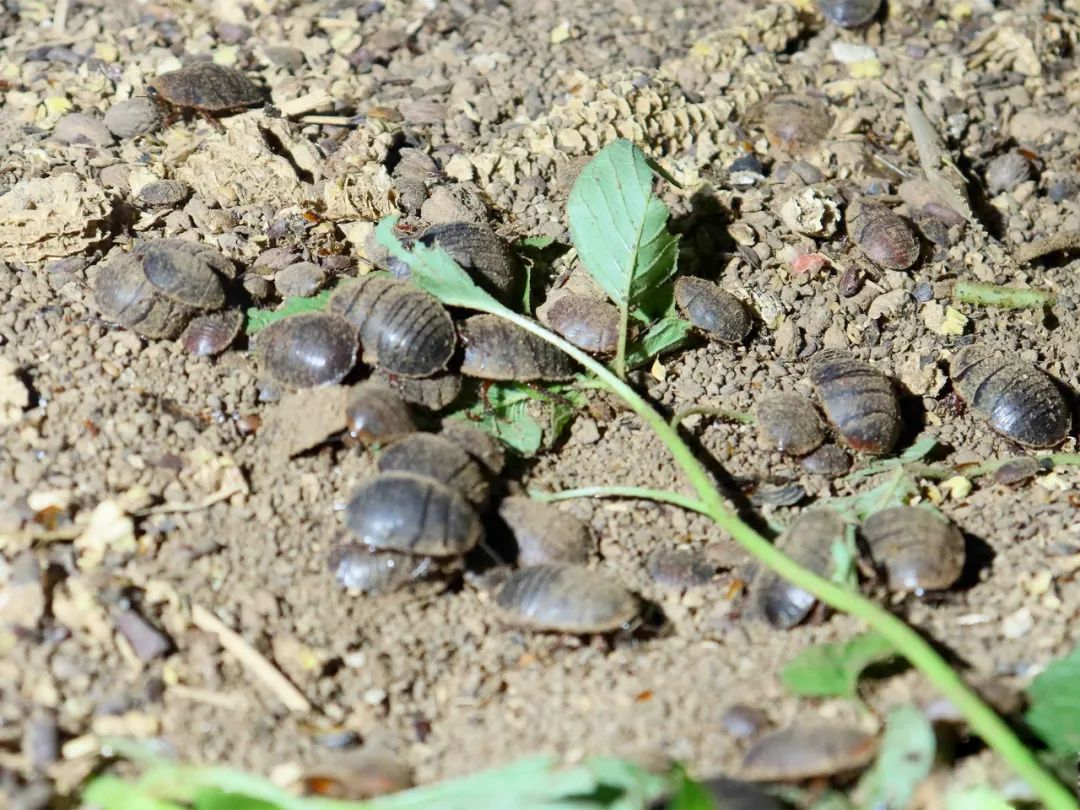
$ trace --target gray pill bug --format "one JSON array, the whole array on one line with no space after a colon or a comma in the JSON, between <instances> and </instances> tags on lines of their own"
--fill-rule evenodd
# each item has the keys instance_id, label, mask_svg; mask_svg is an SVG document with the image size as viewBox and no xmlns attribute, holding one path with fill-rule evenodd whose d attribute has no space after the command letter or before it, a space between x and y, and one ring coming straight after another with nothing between
<instances>
[{"instance_id":1,"label":"gray pill bug","mask_svg":"<svg viewBox=\"0 0 1080 810\"><path fill-rule=\"evenodd\" d=\"M913 229L904 219L880 203L857 199L850 203L845 214L847 234L869 259L884 268L895 270L905 270L911 267L919 257L919 243Z\"/></svg>"},{"instance_id":2,"label":"gray pill bug","mask_svg":"<svg viewBox=\"0 0 1080 810\"><path fill-rule=\"evenodd\" d=\"M833 563L833 545L843 541L847 530L843 519L834 511L827 509L814 509L802 513L791 526L776 539L775 544L778 549L817 574L829 577ZM751 584L751 590L758 613L776 629L790 629L806 619L816 604L816 599L808 592L792 584L768 569L761 569Z\"/></svg>"},{"instance_id":3,"label":"gray pill bug","mask_svg":"<svg viewBox=\"0 0 1080 810\"><path fill-rule=\"evenodd\" d=\"M543 339L495 315L483 314L469 317L460 325L459 332L465 350L460 372L466 375L489 380L526 382L539 380L556 381L568 379L574 375L575 365L568 356Z\"/></svg>"},{"instance_id":4,"label":"gray pill bug","mask_svg":"<svg viewBox=\"0 0 1080 810\"><path fill-rule=\"evenodd\" d=\"M523 568L513 573L498 592L496 601L505 623L521 628L577 634L589 634L610 632L630 623L637 617L640 607L636 598L620 584L602 574L580 566L550 563Z\"/></svg>"},{"instance_id":5,"label":"gray pill bug","mask_svg":"<svg viewBox=\"0 0 1080 810\"><path fill-rule=\"evenodd\" d=\"M619 309L605 300L568 293L552 303L546 315L547 321L553 330L575 346L587 352L602 355L614 354L618 345L620 318Z\"/></svg>"},{"instance_id":6,"label":"gray pill bug","mask_svg":"<svg viewBox=\"0 0 1080 810\"><path fill-rule=\"evenodd\" d=\"M520 565L527 566L548 563L586 564L594 549L595 544L588 526L573 515L553 505L524 496L509 496L499 504L499 514L512 533L518 549L517 561Z\"/></svg>"},{"instance_id":7,"label":"gray pill bug","mask_svg":"<svg viewBox=\"0 0 1080 810\"><path fill-rule=\"evenodd\" d=\"M993 430L1018 444L1034 448L1051 447L1065 440L1072 428L1072 415L1064 396L1052 378L1040 369L1022 361L1001 357L987 345L975 343L962 349L953 357L949 367L950 377L955 391L971 410L987 421Z\"/></svg>"},{"instance_id":8,"label":"gray pill bug","mask_svg":"<svg viewBox=\"0 0 1080 810\"><path fill-rule=\"evenodd\" d=\"M421 378L412 378L393 375L376 368L371 379L377 380L393 388L405 402L427 411L436 412L443 410L453 403L461 393L463 383L461 375L454 371L448 371Z\"/></svg>"},{"instance_id":9,"label":"gray pill bug","mask_svg":"<svg viewBox=\"0 0 1080 810\"><path fill-rule=\"evenodd\" d=\"M496 438L469 423L465 418L445 418L442 422L439 435L460 446L493 478L499 476L505 468L506 458L505 446Z\"/></svg>"},{"instance_id":10,"label":"gray pill bug","mask_svg":"<svg viewBox=\"0 0 1080 810\"><path fill-rule=\"evenodd\" d=\"M764 395L759 400L755 409L756 421L761 439L765 445L794 456L802 456L814 450L824 441L825 433L821 419L813 405L805 396L792 392L776 392Z\"/></svg>"},{"instance_id":11,"label":"gray pill bug","mask_svg":"<svg viewBox=\"0 0 1080 810\"><path fill-rule=\"evenodd\" d=\"M877 739L873 736L851 727L805 722L766 734L753 743L744 756L739 776L752 781L796 781L844 774L859 770L871 763L877 751Z\"/></svg>"},{"instance_id":12,"label":"gray pill bug","mask_svg":"<svg viewBox=\"0 0 1080 810\"><path fill-rule=\"evenodd\" d=\"M426 433L414 433L398 440L384 449L377 460L378 469L383 472L406 472L428 477L448 486L461 494L476 507L481 508L486 505L490 491L490 485L478 462L462 447L442 436Z\"/></svg>"},{"instance_id":13,"label":"gray pill bug","mask_svg":"<svg viewBox=\"0 0 1080 810\"><path fill-rule=\"evenodd\" d=\"M177 206L186 200L191 192L190 187L179 181L166 179L152 182L142 187L136 196L139 205L150 208L164 208Z\"/></svg>"},{"instance_id":14,"label":"gray pill bug","mask_svg":"<svg viewBox=\"0 0 1080 810\"><path fill-rule=\"evenodd\" d=\"M377 380L368 380L351 387L346 405L346 421L347 429L352 437L358 439L366 446L385 445L399 438L415 432L417 428L408 407L399 394L387 385Z\"/></svg>"},{"instance_id":15,"label":"gray pill bug","mask_svg":"<svg viewBox=\"0 0 1080 810\"><path fill-rule=\"evenodd\" d=\"M856 450L873 454L882 454L890 452L899 438L901 425L899 402L891 380L876 368L839 350L826 349L815 353L808 367L808 376L828 418L846 444Z\"/></svg>"},{"instance_id":16,"label":"gray pill bug","mask_svg":"<svg viewBox=\"0 0 1080 810\"><path fill-rule=\"evenodd\" d=\"M292 388L308 388L340 382L355 365L358 349L357 333L347 321L329 312L307 312L285 317L268 325L256 336L255 353L262 371L279 382Z\"/></svg>"},{"instance_id":17,"label":"gray pill bug","mask_svg":"<svg viewBox=\"0 0 1080 810\"><path fill-rule=\"evenodd\" d=\"M353 493L345 508L345 525L358 541L374 549L394 551L423 556L446 557L464 554L476 546L482 535L482 528L475 510L459 492L434 479L408 472L381 472L361 484Z\"/></svg>"},{"instance_id":18,"label":"gray pill bug","mask_svg":"<svg viewBox=\"0 0 1080 810\"><path fill-rule=\"evenodd\" d=\"M749 334L754 323L749 310L743 302L714 283L704 279L688 276L684 276L677 279L674 285L675 300L679 308L693 325L707 333L709 337L723 343L732 344L741 344Z\"/></svg>"},{"instance_id":19,"label":"gray pill bug","mask_svg":"<svg viewBox=\"0 0 1080 810\"><path fill-rule=\"evenodd\" d=\"M358 332L365 362L379 367L389 373L406 377L427 377L445 370L455 350L456 338L453 323L447 311L436 298L408 283L383 274L368 274L338 287L331 296L327 310L348 320Z\"/></svg>"},{"instance_id":20,"label":"gray pill bug","mask_svg":"<svg viewBox=\"0 0 1080 810\"><path fill-rule=\"evenodd\" d=\"M525 277L519 261L510 245L486 225L466 222L455 222L432 225L415 240L428 247L436 245L443 249L484 289L501 302L509 306L516 306L520 304ZM399 278L408 278L411 273L409 266L395 259L389 263L389 271Z\"/></svg>"},{"instance_id":21,"label":"gray pill bug","mask_svg":"<svg viewBox=\"0 0 1080 810\"><path fill-rule=\"evenodd\" d=\"M95 281L93 298L104 316L148 338L176 338L197 313L221 309L226 302L222 278L232 279L236 270L228 259L216 251L194 242L176 239L138 241L130 253L118 255L102 266Z\"/></svg>"},{"instance_id":22,"label":"gray pill bug","mask_svg":"<svg viewBox=\"0 0 1080 810\"><path fill-rule=\"evenodd\" d=\"M917 506L898 506L876 512L865 519L860 530L876 566L884 573L890 590L920 594L926 591L944 590L952 586L961 575L965 560L965 544L963 536L956 525L943 516L929 509Z\"/></svg>"},{"instance_id":23,"label":"gray pill bug","mask_svg":"<svg viewBox=\"0 0 1080 810\"><path fill-rule=\"evenodd\" d=\"M358 543L342 543L330 553L329 566L336 579L344 588L366 594L386 593L413 585L420 581L447 576L462 569L461 557L435 558L428 556L419 556L393 551L376 551Z\"/></svg>"}]
</instances>

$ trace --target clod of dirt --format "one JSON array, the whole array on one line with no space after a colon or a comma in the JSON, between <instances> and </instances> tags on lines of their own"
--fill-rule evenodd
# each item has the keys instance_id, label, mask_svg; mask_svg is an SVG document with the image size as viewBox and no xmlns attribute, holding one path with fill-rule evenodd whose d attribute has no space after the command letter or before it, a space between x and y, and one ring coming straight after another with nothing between
<instances>
[{"instance_id":1,"label":"clod of dirt","mask_svg":"<svg viewBox=\"0 0 1080 810\"><path fill-rule=\"evenodd\" d=\"M71 172L67 172L18 182L0 198L0 261L29 264L55 258L61 258L85 251L108 237L112 202L102 187Z\"/></svg>"},{"instance_id":2,"label":"clod of dirt","mask_svg":"<svg viewBox=\"0 0 1080 810\"><path fill-rule=\"evenodd\" d=\"M108 128L101 119L81 113L72 113L60 118L53 130L52 137L61 143L79 146L108 147L113 143L113 136Z\"/></svg>"},{"instance_id":3,"label":"clod of dirt","mask_svg":"<svg viewBox=\"0 0 1080 810\"><path fill-rule=\"evenodd\" d=\"M161 116L160 107L152 100L146 97L136 97L117 102L111 106L104 116L104 125L118 138L125 139L152 132L161 126Z\"/></svg>"}]
</instances>

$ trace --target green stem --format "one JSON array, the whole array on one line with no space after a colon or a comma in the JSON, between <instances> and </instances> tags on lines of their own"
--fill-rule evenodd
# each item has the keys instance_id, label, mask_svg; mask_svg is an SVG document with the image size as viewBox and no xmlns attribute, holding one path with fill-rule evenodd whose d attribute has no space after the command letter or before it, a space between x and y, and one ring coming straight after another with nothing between
<instances>
[{"instance_id":1,"label":"green stem","mask_svg":"<svg viewBox=\"0 0 1080 810\"><path fill-rule=\"evenodd\" d=\"M554 502L579 498L594 497L617 497L642 499L672 504L691 511L708 514L705 505L693 497L670 491L642 487L614 485L612 486L594 486L564 490L554 493L547 493L530 490L529 494L532 499L547 502Z\"/></svg>"},{"instance_id":2,"label":"green stem","mask_svg":"<svg viewBox=\"0 0 1080 810\"><path fill-rule=\"evenodd\" d=\"M693 406L676 412L669 422L673 427L677 427L687 418L694 415L700 415L713 416L724 420L738 422L744 424L753 424L755 420L754 416L746 412L714 406L700 405L702 406Z\"/></svg>"},{"instance_id":3,"label":"green stem","mask_svg":"<svg viewBox=\"0 0 1080 810\"><path fill-rule=\"evenodd\" d=\"M626 352L628 336L629 304L620 305L620 313L619 332L616 353L613 363L615 373L620 381L625 380L626 372Z\"/></svg>"},{"instance_id":4,"label":"green stem","mask_svg":"<svg viewBox=\"0 0 1080 810\"><path fill-rule=\"evenodd\" d=\"M1076 810L1079 806L1070 791L1049 773L1003 720L971 690L950 666L912 627L871 601L806 569L781 552L729 509L707 472L674 428L636 391L605 366L532 320L494 303L485 310L508 320L559 348L599 378L650 426L669 450L700 498L703 512L763 564L785 579L834 609L855 616L886 639L940 691L963 714L972 730L994 749L1033 790L1050 810Z\"/></svg>"}]
</instances>

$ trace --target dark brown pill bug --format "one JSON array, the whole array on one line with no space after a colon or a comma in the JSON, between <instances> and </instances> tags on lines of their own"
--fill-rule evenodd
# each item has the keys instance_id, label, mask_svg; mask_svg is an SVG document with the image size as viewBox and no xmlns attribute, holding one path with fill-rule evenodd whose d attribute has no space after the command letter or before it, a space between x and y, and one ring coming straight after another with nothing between
<instances>
[{"instance_id":1,"label":"dark brown pill bug","mask_svg":"<svg viewBox=\"0 0 1080 810\"><path fill-rule=\"evenodd\" d=\"M800 460L801 466L808 473L834 478L845 474L849 471L851 463L848 454L841 448L836 445L829 444L820 447Z\"/></svg>"},{"instance_id":2,"label":"dark brown pill bug","mask_svg":"<svg viewBox=\"0 0 1080 810\"><path fill-rule=\"evenodd\" d=\"M719 720L729 734L737 739L749 739L757 736L770 726L770 721L766 712L761 709L743 704L734 704L725 709Z\"/></svg>"},{"instance_id":3,"label":"dark brown pill bug","mask_svg":"<svg viewBox=\"0 0 1080 810\"><path fill-rule=\"evenodd\" d=\"M1022 484L1030 480L1041 472L1046 471L1041 460L1031 457L1021 457L1005 462L994 471L992 476L995 483L1011 486Z\"/></svg>"},{"instance_id":4,"label":"dark brown pill bug","mask_svg":"<svg viewBox=\"0 0 1080 810\"><path fill-rule=\"evenodd\" d=\"M141 188L136 196L137 202L142 206L155 208L174 207L185 201L191 192L191 188L184 183L176 180L160 180L149 183Z\"/></svg>"},{"instance_id":5,"label":"dark brown pill bug","mask_svg":"<svg viewBox=\"0 0 1080 810\"><path fill-rule=\"evenodd\" d=\"M1072 424L1071 413L1064 397L1053 379L1039 368L1024 362L1000 357L986 344L973 344L962 349L953 357L949 368L954 390L970 409L987 421L992 429L1015 443L1035 448L1050 447L1062 442L1068 435Z\"/></svg>"},{"instance_id":6,"label":"dark brown pill bug","mask_svg":"<svg viewBox=\"0 0 1080 810\"><path fill-rule=\"evenodd\" d=\"M818 5L821 12L828 20L837 25L847 28L856 28L870 23L878 13L883 0L818 0Z\"/></svg>"},{"instance_id":7,"label":"dark brown pill bug","mask_svg":"<svg viewBox=\"0 0 1080 810\"><path fill-rule=\"evenodd\" d=\"M459 328L460 338L465 348L461 370L463 374L481 379L526 382L540 380L555 381L568 379L574 375L575 365L569 357L543 339L495 315L483 314L467 318Z\"/></svg>"},{"instance_id":8,"label":"dark brown pill bug","mask_svg":"<svg viewBox=\"0 0 1080 810\"><path fill-rule=\"evenodd\" d=\"M377 465L380 472L406 472L428 477L447 485L461 494L478 509L486 504L490 490L490 486L479 464L462 447L446 438L431 433L413 433L388 446L379 456Z\"/></svg>"},{"instance_id":9,"label":"dark brown pill bug","mask_svg":"<svg viewBox=\"0 0 1080 810\"><path fill-rule=\"evenodd\" d=\"M496 438L474 426L463 418L447 418L442 421L439 435L457 444L468 452L493 478L499 476L504 470L506 459L505 446Z\"/></svg>"},{"instance_id":10,"label":"dark brown pill bug","mask_svg":"<svg viewBox=\"0 0 1080 810\"><path fill-rule=\"evenodd\" d=\"M689 321L696 327L708 333L709 337L724 343L739 344L748 336L753 324L751 314L744 303L712 282L696 277L684 276L677 279L674 285L675 300Z\"/></svg>"},{"instance_id":11,"label":"dark brown pill bug","mask_svg":"<svg viewBox=\"0 0 1080 810\"><path fill-rule=\"evenodd\" d=\"M832 125L833 121L825 105L819 100L800 96L782 95L774 98L767 102L762 109L762 121L768 141L790 154L799 154L815 149L827 135Z\"/></svg>"},{"instance_id":12,"label":"dark brown pill bug","mask_svg":"<svg viewBox=\"0 0 1080 810\"><path fill-rule=\"evenodd\" d=\"M527 566L550 563L585 564L595 549L595 544L589 528L576 517L552 504L541 502L525 496L512 496L504 499L499 506L499 514L512 533L518 549L517 561L520 565Z\"/></svg>"},{"instance_id":13,"label":"dark brown pill bug","mask_svg":"<svg viewBox=\"0 0 1080 810\"><path fill-rule=\"evenodd\" d=\"M751 781L795 781L846 774L862 769L872 761L877 751L876 738L859 730L847 727L804 723L766 734L755 742L744 755L740 776Z\"/></svg>"},{"instance_id":14,"label":"dark brown pill bug","mask_svg":"<svg viewBox=\"0 0 1080 810\"><path fill-rule=\"evenodd\" d=\"M449 314L438 300L409 283L381 274L370 274L340 286L329 299L328 310L348 320L359 332L364 362L379 366L389 373L409 377L426 377L444 370L454 352L456 341L453 323Z\"/></svg>"},{"instance_id":15,"label":"dark brown pill bug","mask_svg":"<svg viewBox=\"0 0 1080 810\"><path fill-rule=\"evenodd\" d=\"M356 363L358 345L356 333L348 322L336 315L326 312L308 312L285 317L264 328L257 336L255 351L260 367L271 377L281 383L296 388L307 388L338 382L346 376Z\"/></svg>"},{"instance_id":16,"label":"dark brown pill bug","mask_svg":"<svg viewBox=\"0 0 1080 810\"><path fill-rule=\"evenodd\" d=\"M716 566L710 563L700 550L684 548L671 549L657 548L646 559L646 570L650 578L659 585L674 589L684 589L703 586L711 582L716 572Z\"/></svg>"},{"instance_id":17,"label":"dark brown pill bug","mask_svg":"<svg viewBox=\"0 0 1080 810\"><path fill-rule=\"evenodd\" d=\"M861 269L854 267L849 267L841 276L837 283L838 292L845 298L850 298L856 295L862 287L864 278Z\"/></svg>"},{"instance_id":18,"label":"dark brown pill bug","mask_svg":"<svg viewBox=\"0 0 1080 810\"><path fill-rule=\"evenodd\" d=\"M181 341L186 351L195 356L214 356L226 350L237 338L243 325L243 314L238 310L225 310L195 317L190 322L181 337Z\"/></svg>"},{"instance_id":19,"label":"dark brown pill bug","mask_svg":"<svg viewBox=\"0 0 1080 810\"><path fill-rule=\"evenodd\" d=\"M450 371L437 374L424 378L411 378L390 374L377 369L372 378L381 381L393 388L405 401L428 411L438 412L452 404L458 397L462 389L462 379L460 374Z\"/></svg>"},{"instance_id":20,"label":"dark brown pill bug","mask_svg":"<svg viewBox=\"0 0 1080 810\"><path fill-rule=\"evenodd\" d=\"M352 387L346 406L346 423L349 434L366 445L383 445L417 430L408 407L399 394L387 385L377 380L368 380Z\"/></svg>"},{"instance_id":21,"label":"dark brown pill bug","mask_svg":"<svg viewBox=\"0 0 1080 810\"><path fill-rule=\"evenodd\" d=\"M884 268L896 270L905 270L911 267L919 257L919 243L911 226L902 218L880 203L857 199L850 203L845 214L847 235L862 251L871 260Z\"/></svg>"},{"instance_id":22,"label":"dark brown pill bug","mask_svg":"<svg viewBox=\"0 0 1080 810\"><path fill-rule=\"evenodd\" d=\"M603 633L615 630L632 621L638 615L639 605L635 597L620 584L602 574L580 566L550 563L519 569L508 578L497 595L496 603L503 613L503 619L507 624L528 629L579 634Z\"/></svg>"},{"instance_id":23,"label":"dark brown pill bug","mask_svg":"<svg viewBox=\"0 0 1080 810\"><path fill-rule=\"evenodd\" d=\"M356 543L344 543L335 548L331 553L329 561L330 568L336 578L344 588L367 594L384 593L412 585L421 580L449 574L461 568L460 558L435 559L429 556L419 556L393 551L375 551L364 545Z\"/></svg>"},{"instance_id":24,"label":"dark brown pill bug","mask_svg":"<svg viewBox=\"0 0 1080 810\"><path fill-rule=\"evenodd\" d=\"M891 451L899 437L901 424L899 403L891 379L869 364L854 358L845 352L833 349L817 351L809 363L808 376L828 418L846 444L857 450L873 454L883 454Z\"/></svg>"},{"instance_id":25,"label":"dark brown pill bug","mask_svg":"<svg viewBox=\"0 0 1080 810\"><path fill-rule=\"evenodd\" d=\"M523 291L524 275L520 263L511 246L486 225L466 222L454 222L432 225L418 237L417 241L429 247L436 244L444 250L484 289L502 303L517 308ZM393 259L389 264L390 271L399 278L408 278L410 274L409 266Z\"/></svg>"},{"instance_id":26,"label":"dark brown pill bug","mask_svg":"<svg viewBox=\"0 0 1080 810\"><path fill-rule=\"evenodd\" d=\"M475 547L481 538L481 526L475 511L460 493L433 479L411 473L397 472L383 472L367 480L355 490L345 509L345 525L359 541L375 549L439 557L445 557L463 554Z\"/></svg>"},{"instance_id":27,"label":"dark brown pill bug","mask_svg":"<svg viewBox=\"0 0 1080 810\"><path fill-rule=\"evenodd\" d=\"M117 256L103 265L96 278L94 290L95 302L105 316L148 338L176 338L198 311L220 309L226 301L221 276L231 277L235 270L224 256L204 246L178 239L138 242L130 253Z\"/></svg>"},{"instance_id":28,"label":"dark brown pill bug","mask_svg":"<svg viewBox=\"0 0 1080 810\"><path fill-rule=\"evenodd\" d=\"M774 541L777 548L807 568L823 576L829 576L832 568L832 546L845 536L845 523L834 510L816 509L805 512ZM805 620L816 604L815 598L808 592L790 583L770 570L762 568L750 586L757 610L776 629L790 629Z\"/></svg>"},{"instance_id":29,"label":"dark brown pill bug","mask_svg":"<svg viewBox=\"0 0 1080 810\"><path fill-rule=\"evenodd\" d=\"M547 320L553 330L575 346L587 352L603 355L615 353L618 344L620 320L619 310L606 300L570 294L563 296L554 302L547 311Z\"/></svg>"},{"instance_id":30,"label":"dark brown pill bug","mask_svg":"<svg viewBox=\"0 0 1080 810\"><path fill-rule=\"evenodd\" d=\"M183 109L191 109L212 113L222 113L236 111L261 102L264 96L259 88L240 71L210 62L200 62L158 76L151 80L148 87L148 95L162 103Z\"/></svg>"},{"instance_id":31,"label":"dark brown pill bug","mask_svg":"<svg viewBox=\"0 0 1080 810\"><path fill-rule=\"evenodd\" d=\"M812 403L805 396L792 392L777 392L768 394L759 399L755 409L756 421L762 443L781 452L796 456L803 456L816 448L824 441L825 433L821 419Z\"/></svg>"},{"instance_id":32,"label":"dark brown pill bug","mask_svg":"<svg viewBox=\"0 0 1080 810\"><path fill-rule=\"evenodd\" d=\"M874 513L862 523L861 532L875 565L885 574L889 590L919 593L947 589L960 577L965 562L965 544L963 536L956 525L943 516L918 506L897 506Z\"/></svg>"}]
</instances>

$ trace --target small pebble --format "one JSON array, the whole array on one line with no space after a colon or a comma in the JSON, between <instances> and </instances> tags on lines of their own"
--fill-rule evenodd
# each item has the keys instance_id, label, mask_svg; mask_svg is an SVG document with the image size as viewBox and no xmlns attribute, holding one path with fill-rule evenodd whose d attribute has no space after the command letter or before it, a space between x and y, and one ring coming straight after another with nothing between
<instances>
[{"instance_id":1,"label":"small pebble","mask_svg":"<svg viewBox=\"0 0 1080 810\"><path fill-rule=\"evenodd\" d=\"M138 658L142 661L148 662L169 653L174 647L167 636L134 610L128 609L119 612L115 617L114 622L117 630L128 642Z\"/></svg>"},{"instance_id":2,"label":"small pebble","mask_svg":"<svg viewBox=\"0 0 1080 810\"><path fill-rule=\"evenodd\" d=\"M1028 160L1023 155L1016 151L1010 151L993 159L987 166L985 174L986 183L991 194L996 194L1006 191L1011 191L1031 176L1031 166Z\"/></svg>"},{"instance_id":3,"label":"small pebble","mask_svg":"<svg viewBox=\"0 0 1080 810\"><path fill-rule=\"evenodd\" d=\"M81 113L70 113L59 119L53 131L53 138L62 143L73 145L105 147L111 145L114 140L109 128L101 119Z\"/></svg>"},{"instance_id":4,"label":"small pebble","mask_svg":"<svg viewBox=\"0 0 1080 810\"><path fill-rule=\"evenodd\" d=\"M118 138L129 138L155 131L161 125L161 113L157 105L149 97L141 96L118 102L112 105L105 115L103 124Z\"/></svg>"},{"instance_id":5,"label":"small pebble","mask_svg":"<svg viewBox=\"0 0 1080 810\"><path fill-rule=\"evenodd\" d=\"M926 303L932 300L934 296L933 287L929 282L921 281L914 288L912 294L915 299L918 303Z\"/></svg>"},{"instance_id":6,"label":"small pebble","mask_svg":"<svg viewBox=\"0 0 1080 810\"><path fill-rule=\"evenodd\" d=\"M308 297L314 294L322 287L326 279L324 271L316 264L309 262L297 262L279 271L274 278L275 289L281 298L294 297Z\"/></svg>"},{"instance_id":7,"label":"small pebble","mask_svg":"<svg viewBox=\"0 0 1080 810\"><path fill-rule=\"evenodd\" d=\"M289 46L267 46L263 51L266 58L271 64L292 72L302 69L305 63L305 57L303 51L297 48Z\"/></svg>"},{"instance_id":8,"label":"small pebble","mask_svg":"<svg viewBox=\"0 0 1080 810\"><path fill-rule=\"evenodd\" d=\"M152 182L142 187L136 196L139 204L146 207L157 208L174 207L186 200L191 191L190 187L181 181L167 179Z\"/></svg>"}]
</instances>

